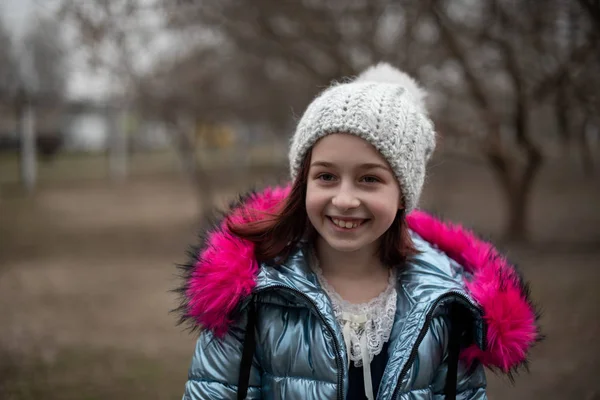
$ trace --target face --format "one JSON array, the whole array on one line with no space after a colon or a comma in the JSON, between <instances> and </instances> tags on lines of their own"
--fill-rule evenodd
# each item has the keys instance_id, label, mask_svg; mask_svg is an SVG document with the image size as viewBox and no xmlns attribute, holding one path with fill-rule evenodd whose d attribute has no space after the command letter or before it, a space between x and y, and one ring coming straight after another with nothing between
<instances>
[{"instance_id":1,"label":"face","mask_svg":"<svg viewBox=\"0 0 600 400\"><path fill-rule=\"evenodd\" d=\"M364 140L353 135L345 134L331 134L318 141L312 149L311 162L308 176L306 200L307 213L310 221L322 239L320 243L340 252L350 252L367 250L376 251L381 237L391 225L401 205L401 192L397 181L387 162L374 147Z\"/></svg>"}]
</instances>

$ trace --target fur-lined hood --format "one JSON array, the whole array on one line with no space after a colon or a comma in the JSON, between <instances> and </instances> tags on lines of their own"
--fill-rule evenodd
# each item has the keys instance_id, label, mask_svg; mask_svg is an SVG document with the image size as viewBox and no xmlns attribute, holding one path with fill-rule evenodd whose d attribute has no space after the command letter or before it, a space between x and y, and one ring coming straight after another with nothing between
<instances>
[{"instance_id":1,"label":"fur-lined hood","mask_svg":"<svg viewBox=\"0 0 600 400\"><path fill-rule=\"evenodd\" d=\"M476 359L488 367L507 373L526 363L528 351L541 337L537 321L538 315L529 298L529 290L516 270L492 245L481 240L461 226L444 223L422 211L415 210L407 216L409 228L430 244L464 267L469 278L463 283L467 293L481 308L487 332L485 351L474 345L463 351L461 357L468 361ZM233 315L243 301L249 297L256 286L256 280L260 267L254 256L254 245L228 232L226 218L240 221L254 214L243 211L273 211L289 193L289 187L277 187L244 196L219 225L205 235L202 244L191 252L191 263L182 266L184 273L184 284L178 291L181 297L181 305L177 310L181 316L180 323L190 323L192 327L211 330L217 336L223 335L231 324Z\"/></svg>"}]
</instances>

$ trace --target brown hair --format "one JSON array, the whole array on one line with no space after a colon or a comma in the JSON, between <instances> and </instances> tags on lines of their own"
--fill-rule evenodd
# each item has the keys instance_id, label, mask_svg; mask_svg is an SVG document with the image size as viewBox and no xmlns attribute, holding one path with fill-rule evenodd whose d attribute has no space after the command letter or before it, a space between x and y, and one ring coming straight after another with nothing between
<instances>
[{"instance_id":1,"label":"brown hair","mask_svg":"<svg viewBox=\"0 0 600 400\"><path fill-rule=\"evenodd\" d=\"M311 153L310 151L302 162L300 170L289 194L278 210L273 213L264 213L263 218L250 222L246 221L237 223L228 218L227 225L229 230L234 234L255 244L255 257L259 262L277 259L285 260L304 236L313 241L317 233L308 218L306 211L306 195ZM398 210L395 218L391 225L383 235L379 252L380 259L383 265L393 266L404 263L407 258L417 253L408 231L404 210Z\"/></svg>"}]
</instances>

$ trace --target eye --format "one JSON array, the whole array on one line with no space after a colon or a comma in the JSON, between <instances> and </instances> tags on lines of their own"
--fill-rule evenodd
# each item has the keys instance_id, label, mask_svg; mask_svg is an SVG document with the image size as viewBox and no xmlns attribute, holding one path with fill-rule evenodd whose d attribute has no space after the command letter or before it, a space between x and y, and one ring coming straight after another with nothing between
<instances>
[{"instance_id":1,"label":"eye","mask_svg":"<svg viewBox=\"0 0 600 400\"><path fill-rule=\"evenodd\" d=\"M363 181L367 183L377 183L382 181L378 178L374 176L366 176L362 178Z\"/></svg>"},{"instance_id":2,"label":"eye","mask_svg":"<svg viewBox=\"0 0 600 400\"><path fill-rule=\"evenodd\" d=\"M335 178L335 176L329 173L323 173L319 175L318 174L317 179L328 182L333 181Z\"/></svg>"}]
</instances>

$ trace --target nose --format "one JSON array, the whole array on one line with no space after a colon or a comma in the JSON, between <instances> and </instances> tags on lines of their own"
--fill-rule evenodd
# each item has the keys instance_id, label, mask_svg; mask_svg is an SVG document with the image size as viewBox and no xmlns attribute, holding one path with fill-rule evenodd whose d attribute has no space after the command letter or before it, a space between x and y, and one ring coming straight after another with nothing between
<instances>
[{"instance_id":1,"label":"nose","mask_svg":"<svg viewBox=\"0 0 600 400\"><path fill-rule=\"evenodd\" d=\"M352 189L349 185L342 184L332 199L332 204L337 208L343 211L358 207L360 203L359 199L355 195Z\"/></svg>"}]
</instances>

